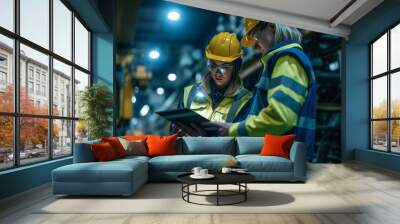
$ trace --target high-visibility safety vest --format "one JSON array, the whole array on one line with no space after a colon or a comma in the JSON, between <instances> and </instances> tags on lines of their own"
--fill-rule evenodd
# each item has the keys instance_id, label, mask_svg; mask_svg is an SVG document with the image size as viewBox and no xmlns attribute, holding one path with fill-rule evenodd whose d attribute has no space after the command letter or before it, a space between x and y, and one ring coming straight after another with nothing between
<instances>
[{"instance_id":1,"label":"high-visibility safety vest","mask_svg":"<svg viewBox=\"0 0 400 224\"><path fill-rule=\"evenodd\" d=\"M243 86L236 91L232 96L225 96L215 109L212 108L212 102L210 97L205 90L201 83L196 83L196 84L188 86L184 88L183 97L183 104L184 108L189 108L204 117L211 121L230 122L239 121L244 119L245 117L238 119L239 114L243 111L248 104L251 97L251 92L244 88Z\"/></svg>"},{"instance_id":2,"label":"high-visibility safety vest","mask_svg":"<svg viewBox=\"0 0 400 224\"><path fill-rule=\"evenodd\" d=\"M303 51L301 45L293 41L284 41L277 44L268 51L261 59L263 66L263 71L253 93L250 111L247 119L241 122L235 123L229 128L229 136L264 136L265 134L282 135L292 133L296 134L296 141L306 142L307 148L307 157L310 162L312 158L314 150L316 122L316 82L312 66L309 59Z\"/></svg>"}]
</instances>

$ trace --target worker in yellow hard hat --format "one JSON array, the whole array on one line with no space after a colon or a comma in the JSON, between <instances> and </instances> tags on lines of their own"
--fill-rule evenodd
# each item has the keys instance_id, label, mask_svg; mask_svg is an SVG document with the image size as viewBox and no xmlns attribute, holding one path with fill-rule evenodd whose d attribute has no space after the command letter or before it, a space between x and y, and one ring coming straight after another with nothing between
<instances>
[{"instance_id":1,"label":"worker in yellow hard hat","mask_svg":"<svg viewBox=\"0 0 400 224\"><path fill-rule=\"evenodd\" d=\"M201 82L185 87L179 104L177 108L189 108L211 121L232 122L237 122L242 120L247 117L248 107L251 96L251 92L244 88L239 73L242 63L241 57L243 53L240 43L235 34L224 32L220 32L212 38L205 50L208 71ZM187 125L177 124L180 129L187 134L192 135L204 135L200 132L197 132L198 127L187 127ZM172 124L172 131L178 130Z\"/></svg>"},{"instance_id":2,"label":"worker in yellow hard hat","mask_svg":"<svg viewBox=\"0 0 400 224\"><path fill-rule=\"evenodd\" d=\"M225 122L215 122L208 124L219 127L220 135L239 136L263 136L266 134L278 135L295 134L297 141L301 141L307 144L308 159L312 160L316 123L316 82L312 66L308 56L304 53L301 45L302 35L298 29L280 24L275 24L247 18L244 20L245 34L241 41L242 45L246 47L254 46L261 51L263 55L260 60L263 66L263 70L253 92L253 98L248 116L244 121L231 123Z\"/></svg>"},{"instance_id":3,"label":"worker in yellow hard hat","mask_svg":"<svg viewBox=\"0 0 400 224\"><path fill-rule=\"evenodd\" d=\"M242 39L241 38L241 43L243 46L248 48L254 46L256 42L253 35L251 34L253 34L255 30L254 28L258 25L260 25L260 21L258 20L247 18L245 18L244 21L245 33Z\"/></svg>"}]
</instances>

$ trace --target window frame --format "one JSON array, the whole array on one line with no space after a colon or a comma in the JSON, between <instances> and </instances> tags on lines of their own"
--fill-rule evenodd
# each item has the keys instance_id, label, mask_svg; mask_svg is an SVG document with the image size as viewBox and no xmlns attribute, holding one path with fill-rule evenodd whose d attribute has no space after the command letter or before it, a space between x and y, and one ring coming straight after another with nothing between
<instances>
[{"instance_id":1,"label":"window frame","mask_svg":"<svg viewBox=\"0 0 400 224\"><path fill-rule=\"evenodd\" d=\"M92 31L75 10L64 0L58 0L67 8L71 11L71 16L70 20L71 24L71 59L67 59L53 51L53 20L54 22L53 13L53 0L48 0L49 6L49 45L48 49L27 39L20 35L20 0L14 0L13 3L14 16L13 21L14 30L12 31L0 26L0 35L13 39L13 62L12 67L14 82L14 108L13 112L4 112L0 111L0 116L8 117L9 115L13 120L13 152L14 156L13 166L0 168L0 172L17 168L45 162L51 160L56 160L68 157L73 156L75 139L75 130L76 122L80 118L75 116L75 108L72 107L70 116L59 116L53 115L53 58L71 67L71 90L72 94L71 105L75 104L75 90L74 86L75 78L75 68L89 76L89 81L88 86L92 86L92 59L91 55L92 45L91 41L92 35ZM48 56L48 82L46 90L49 92L46 94L48 98L48 111L46 115L21 113L20 108L20 45L22 44ZM48 153L47 157L40 161L31 163L21 164L20 157L20 118L24 117L33 118L46 118L48 123L47 149ZM71 121L71 153L67 155L57 156L53 156L54 148L52 143L53 123L57 120ZM75 18L81 23L88 32L88 63L89 61L88 70L75 63ZM36 80L36 70L33 70L34 80ZM30 78L28 72L26 75L28 81ZM39 83L41 83L41 78L39 75Z\"/></svg>"},{"instance_id":2,"label":"window frame","mask_svg":"<svg viewBox=\"0 0 400 224\"><path fill-rule=\"evenodd\" d=\"M387 28L375 38L370 42L368 43L369 61L369 79L368 77L369 85L369 149L375 151L384 152L394 154L400 154L400 152L393 152L392 149L391 122L400 120L400 117L392 117L391 98L391 83L392 75L394 75L400 71L400 67L395 68L391 70L391 33L392 29L399 25L400 27L400 19ZM373 118L373 81L377 79L382 77L386 77L387 93L387 104L386 106L387 114L385 118ZM387 64L386 71L382 73L374 75L373 72L373 44L378 40L385 35L387 33ZM373 140L373 125L372 125L374 121L386 121L387 131L386 136L387 134L386 144L387 146L385 151L374 148Z\"/></svg>"}]
</instances>

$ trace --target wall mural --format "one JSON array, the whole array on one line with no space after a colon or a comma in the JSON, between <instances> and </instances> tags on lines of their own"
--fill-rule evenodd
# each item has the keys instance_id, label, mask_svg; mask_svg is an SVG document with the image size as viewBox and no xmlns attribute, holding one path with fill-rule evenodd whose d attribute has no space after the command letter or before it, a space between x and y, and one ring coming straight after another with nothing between
<instances>
[{"instance_id":1,"label":"wall mural","mask_svg":"<svg viewBox=\"0 0 400 224\"><path fill-rule=\"evenodd\" d=\"M314 162L340 162L340 122L341 107L340 52L342 39L335 36L298 29L281 24L276 24L209 11L161 1L145 1L133 3L122 1L118 7L117 30L117 85L118 101L115 109L118 113L117 128L117 135L134 134L153 134L168 135L172 133L195 136L210 135L254 136L295 134L298 139L310 143L308 159ZM185 107L209 120L206 129L190 123L170 122L155 112L172 110ZM131 32L127 32L128 25L134 27ZM136 9L135 13L124 8Z\"/></svg>"}]
</instances>

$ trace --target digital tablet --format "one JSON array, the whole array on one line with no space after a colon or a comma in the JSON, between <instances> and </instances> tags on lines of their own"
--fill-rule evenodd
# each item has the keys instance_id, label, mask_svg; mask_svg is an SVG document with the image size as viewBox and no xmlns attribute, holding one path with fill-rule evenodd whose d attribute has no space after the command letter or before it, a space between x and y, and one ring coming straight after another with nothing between
<instances>
[{"instance_id":1,"label":"digital tablet","mask_svg":"<svg viewBox=\"0 0 400 224\"><path fill-rule=\"evenodd\" d=\"M190 124L193 123L197 125L205 131L208 135L209 136L217 136L218 134L218 127L205 127L202 123L209 122L211 121L192 110L185 108L183 109L176 109L164 111L160 111L156 112L157 114L174 123L178 122L186 125L190 127Z\"/></svg>"}]
</instances>

